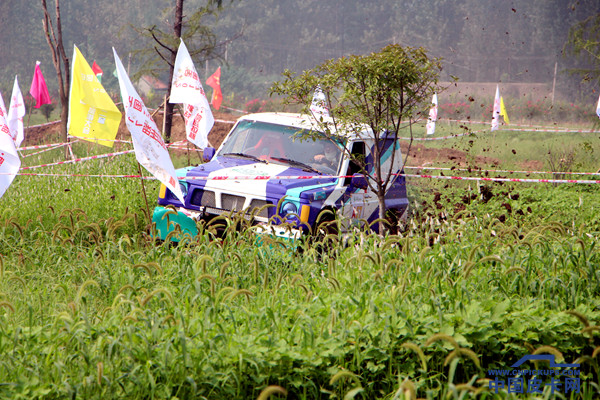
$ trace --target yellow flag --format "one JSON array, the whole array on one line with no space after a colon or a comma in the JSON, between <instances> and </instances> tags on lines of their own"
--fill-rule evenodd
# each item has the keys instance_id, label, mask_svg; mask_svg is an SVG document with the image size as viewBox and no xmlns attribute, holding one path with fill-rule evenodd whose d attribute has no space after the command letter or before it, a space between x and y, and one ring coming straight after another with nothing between
<instances>
[{"instance_id":1,"label":"yellow flag","mask_svg":"<svg viewBox=\"0 0 600 400\"><path fill-rule=\"evenodd\" d=\"M105 146L112 147L117 133L121 118L121 113L103 87L97 78L92 69L75 45L72 65L68 127L68 131L70 135L97 143Z\"/></svg>"},{"instance_id":2,"label":"yellow flag","mask_svg":"<svg viewBox=\"0 0 600 400\"><path fill-rule=\"evenodd\" d=\"M506 124L510 124L509 119L503 100L502 96L500 99L500 115L504 117L504 120Z\"/></svg>"}]
</instances>

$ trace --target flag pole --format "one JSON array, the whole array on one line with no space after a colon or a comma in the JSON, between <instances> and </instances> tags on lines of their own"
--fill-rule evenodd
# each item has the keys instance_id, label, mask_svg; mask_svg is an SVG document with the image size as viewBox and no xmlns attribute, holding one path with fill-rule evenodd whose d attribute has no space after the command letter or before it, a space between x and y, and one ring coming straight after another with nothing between
<instances>
[{"instance_id":1,"label":"flag pole","mask_svg":"<svg viewBox=\"0 0 600 400\"><path fill-rule=\"evenodd\" d=\"M166 127L167 109L167 96L165 93L164 97L164 101L162 105L160 106L164 105L163 119L162 130L162 134L164 138L165 134Z\"/></svg>"},{"instance_id":2,"label":"flag pole","mask_svg":"<svg viewBox=\"0 0 600 400\"><path fill-rule=\"evenodd\" d=\"M150 215L149 207L146 193L144 181L141 167L139 161L138 164L138 170L139 172L142 189L143 194L145 202L146 209L149 222L149 224L151 224L152 218Z\"/></svg>"},{"instance_id":3,"label":"flag pole","mask_svg":"<svg viewBox=\"0 0 600 400\"><path fill-rule=\"evenodd\" d=\"M184 127L184 132L186 123L185 118L181 110L181 107L177 107L177 110L183 121ZM188 167L190 164L190 158L189 154L190 150L189 144L190 144L189 140L187 140L187 135L186 137L187 149Z\"/></svg>"},{"instance_id":4,"label":"flag pole","mask_svg":"<svg viewBox=\"0 0 600 400\"><path fill-rule=\"evenodd\" d=\"M30 119L32 112L33 105L32 107L33 101L34 100L32 97L32 101L31 99L29 107L29 112L27 124L27 128L26 128L28 131L30 124Z\"/></svg>"}]
</instances>

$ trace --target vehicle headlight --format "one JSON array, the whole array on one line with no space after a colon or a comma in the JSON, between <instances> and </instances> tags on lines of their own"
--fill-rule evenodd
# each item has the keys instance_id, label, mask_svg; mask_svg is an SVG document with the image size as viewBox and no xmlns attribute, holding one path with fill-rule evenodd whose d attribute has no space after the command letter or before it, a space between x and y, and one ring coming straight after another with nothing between
<instances>
[{"instance_id":1,"label":"vehicle headlight","mask_svg":"<svg viewBox=\"0 0 600 400\"><path fill-rule=\"evenodd\" d=\"M185 183L180 182L179 185L179 186L184 198L186 197L188 189L187 188L187 184ZM168 193L169 199L174 200L179 202L179 200L171 190L169 190Z\"/></svg>"},{"instance_id":2,"label":"vehicle headlight","mask_svg":"<svg viewBox=\"0 0 600 400\"><path fill-rule=\"evenodd\" d=\"M179 185L184 197L187 195L187 185L183 183L180 182Z\"/></svg>"},{"instance_id":3,"label":"vehicle headlight","mask_svg":"<svg viewBox=\"0 0 600 400\"><path fill-rule=\"evenodd\" d=\"M290 214L297 214L298 210L297 205L291 202L286 202L282 207L282 213L285 217L286 216ZM294 216L290 216L291 218L296 217Z\"/></svg>"}]
</instances>

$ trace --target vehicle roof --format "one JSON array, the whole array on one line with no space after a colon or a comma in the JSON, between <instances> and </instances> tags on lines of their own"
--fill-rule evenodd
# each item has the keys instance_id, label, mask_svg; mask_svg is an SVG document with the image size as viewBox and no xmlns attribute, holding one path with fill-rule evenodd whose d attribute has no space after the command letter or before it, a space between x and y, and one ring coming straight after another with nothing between
<instances>
[{"instance_id":1,"label":"vehicle roof","mask_svg":"<svg viewBox=\"0 0 600 400\"><path fill-rule=\"evenodd\" d=\"M317 131L321 131L320 123L312 116L304 114L276 112L269 112L267 113L258 113L245 115L239 118L239 120L254 121L294 127L304 129L309 129ZM371 137L371 130L365 126L360 136L348 131L337 131L332 127L332 132L340 136L343 136L349 139L355 139L362 136L362 138ZM326 123L333 123L333 119L325 116L322 120Z\"/></svg>"}]
</instances>

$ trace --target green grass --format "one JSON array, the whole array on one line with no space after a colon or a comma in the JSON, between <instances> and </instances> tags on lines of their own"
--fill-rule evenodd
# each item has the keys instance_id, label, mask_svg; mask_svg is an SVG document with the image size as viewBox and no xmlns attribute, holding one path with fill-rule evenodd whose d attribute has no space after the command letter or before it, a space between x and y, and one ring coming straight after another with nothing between
<instances>
[{"instance_id":1,"label":"green grass","mask_svg":"<svg viewBox=\"0 0 600 400\"><path fill-rule=\"evenodd\" d=\"M256 398L268 386L282 386L292 399L364 398L399 399L414 386L420 398L515 398L504 391L496 395L486 391L486 369L503 369L542 346L552 346L563 355L556 361L582 362L582 393L567 398L587 399L598 398L597 332L582 329L600 323L600 260L597 248L600 227L598 190L595 186L489 185L494 197L481 201L477 186L454 182L411 180L409 188L413 216L403 234L383 237L355 230L345 237L327 237L329 253L319 252L314 244L302 243L300 252L290 249L285 242L268 238L260 248L251 229L231 230L222 242L213 238L214 227L200 225L202 234L175 247L154 242L147 234L140 180L125 179L18 177L0 203L0 398L178 398L237 399ZM138 173L133 154L114 158L49 168L43 172L123 174ZM75 144L78 157L111 150ZM53 152L25 159L27 165L50 161ZM151 204L156 200L157 182L146 182ZM440 191L439 208L431 199ZM465 349L456 357L455 346ZM476 195L465 202L464 195ZM525 394L518 398L538 398Z\"/></svg>"},{"instance_id":2,"label":"green grass","mask_svg":"<svg viewBox=\"0 0 600 400\"><path fill-rule=\"evenodd\" d=\"M489 125L470 124L462 126L473 132L480 131L471 135L464 136L454 139L415 142L430 148L440 148L449 147L467 152L471 160L471 165L478 165L472 160L476 155L494 158L499 161L496 165L505 168L522 167L524 163L538 160L546 171L550 169L548 151L556 153L559 159L573 152L575 161L571 169L575 171L595 172L600 166L597 162L597 156L600 152L600 132L590 133L531 132L520 132L501 130L491 132ZM452 135L464 133L465 129L458 123L446 123L442 121L437 124L435 137ZM414 137L426 137L424 126L417 125L413 130ZM574 130L591 130L591 126L567 124L560 124L561 127L566 126ZM402 132L402 136L409 136L409 131L405 128Z\"/></svg>"}]
</instances>

